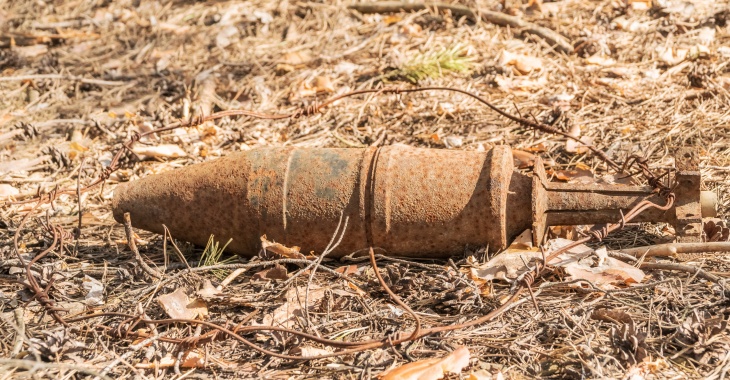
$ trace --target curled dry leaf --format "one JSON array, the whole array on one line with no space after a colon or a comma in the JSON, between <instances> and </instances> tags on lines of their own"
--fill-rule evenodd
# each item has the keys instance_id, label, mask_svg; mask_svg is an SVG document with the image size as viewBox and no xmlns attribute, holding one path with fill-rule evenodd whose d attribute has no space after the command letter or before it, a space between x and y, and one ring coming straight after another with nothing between
<instances>
[{"instance_id":1,"label":"curled dry leaf","mask_svg":"<svg viewBox=\"0 0 730 380\"><path fill-rule=\"evenodd\" d=\"M152 146L144 145L137 145L132 149L134 153L140 156L152 158L174 158L183 157L187 156L186 152L178 146L173 144L163 144L159 145Z\"/></svg>"},{"instance_id":2,"label":"curled dry leaf","mask_svg":"<svg viewBox=\"0 0 730 380\"><path fill-rule=\"evenodd\" d=\"M526 265L532 261L542 257L542 254L538 248L532 247L531 240L531 229L524 232L504 251L494 257L486 263L471 269L471 277L486 280L491 280L496 279L509 281L516 278L527 270ZM529 239L529 244L525 238Z\"/></svg>"},{"instance_id":3,"label":"curled dry leaf","mask_svg":"<svg viewBox=\"0 0 730 380\"><path fill-rule=\"evenodd\" d=\"M507 51L503 51L498 64L504 69L510 68L514 68L513 73L520 75L528 74L543 67L543 63L541 59L524 55L511 53Z\"/></svg>"},{"instance_id":4,"label":"curled dry leaf","mask_svg":"<svg viewBox=\"0 0 730 380\"><path fill-rule=\"evenodd\" d=\"M604 247L594 250L584 245L578 245L550 260L549 265L562 268L570 276L565 280L570 281L581 279L589 281L602 289L612 289L616 285L629 285L641 282L645 275L641 270L623 262L609 257ZM543 255L537 248L525 247L522 242L512 243L509 248L482 265L471 269L471 277L486 280L500 279L510 281L515 279L527 270L532 261L542 259ZM574 242L566 239L559 238L548 241L545 256Z\"/></svg>"},{"instance_id":5,"label":"curled dry leaf","mask_svg":"<svg viewBox=\"0 0 730 380\"><path fill-rule=\"evenodd\" d=\"M512 149L513 158L515 166L521 169L529 168L534 167L535 155L529 152L524 151L515 149Z\"/></svg>"},{"instance_id":6,"label":"curled dry leaf","mask_svg":"<svg viewBox=\"0 0 730 380\"><path fill-rule=\"evenodd\" d=\"M175 292L164 295L158 296L158 302L163 309L171 318L188 319L195 319L199 317L203 318L208 315L207 303L201 299L197 299L191 300L182 288L178 288Z\"/></svg>"},{"instance_id":7,"label":"curled dry leaf","mask_svg":"<svg viewBox=\"0 0 730 380\"><path fill-rule=\"evenodd\" d=\"M271 242L267 240L266 235L261 236L262 248L266 251L274 254L281 258L300 259L305 259L305 257L300 251L300 247L296 246L291 247L287 247L279 243Z\"/></svg>"},{"instance_id":8,"label":"curled dry leaf","mask_svg":"<svg viewBox=\"0 0 730 380\"><path fill-rule=\"evenodd\" d=\"M443 378L446 373L460 373L464 367L468 366L470 358L469 350L465 347L459 347L448 355L442 358L433 358L409 363L382 373L379 377L382 380L437 380Z\"/></svg>"},{"instance_id":9,"label":"curled dry leaf","mask_svg":"<svg viewBox=\"0 0 730 380\"><path fill-rule=\"evenodd\" d=\"M346 276L348 276L354 274L359 274L360 270L359 269L356 265L349 265L345 266L342 266L335 269L335 272L337 272Z\"/></svg>"},{"instance_id":10,"label":"curled dry leaf","mask_svg":"<svg viewBox=\"0 0 730 380\"><path fill-rule=\"evenodd\" d=\"M256 273L253 276L252 281L258 281L281 280L285 280L289 278L286 267L279 264L277 264L272 268L266 269Z\"/></svg>"},{"instance_id":11,"label":"curled dry leaf","mask_svg":"<svg viewBox=\"0 0 730 380\"><path fill-rule=\"evenodd\" d=\"M569 276L566 280L571 281L580 279L589 281L601 289L613 289L615 285L627 285L636 284L642 282L645 276L644 272L640 269L619 260L609 257L605 248L603 247L595 250L596 261L593 257L574 260L568 263L561 265Z\"/></svg>"}]
</instances>

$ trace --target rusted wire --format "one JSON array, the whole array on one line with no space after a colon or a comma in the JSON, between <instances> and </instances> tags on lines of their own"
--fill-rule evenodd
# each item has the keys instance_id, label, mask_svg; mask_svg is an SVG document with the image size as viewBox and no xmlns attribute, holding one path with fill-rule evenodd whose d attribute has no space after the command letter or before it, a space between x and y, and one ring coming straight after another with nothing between
<instances>
[{"instance_id":1,"label":"rusted wire","mask_svg":"<svg viewBox=\"0 0 730 380\"><path fill-rule=\"evenodd\" d=\"M103 169L95 180L83 188L77 187L72 190L60 190L56 188L35 198L13 204L36 203L23 217L14 235L14 249L20 262L24 263L28 282L27 287L33 292L34 296L56 321L64 325L72 322L101 317L123 317L127 319L118 324L115 334L121 337L150 337L132 330L140 323L160 325L164 324L183 323L202 325L227 335L258 351L271 356L291 360L310 360L343 355L412 341L428 335L471 327L492 320L513 306L523 293L528 290L537 309L537 302L531 287L540 276L550 260L579 245L595 239L600 241L612 232L621 228L646 209L653 208L665 211L673 206L674 198L671 188L660 181L663 176L655 176L649 168L646 159L638 156L630 156L623 165L619 165L608 157L605 153L590 145L585 146L612 168L622 173L635 165L650 185L667 200L663 206L647 201L640 202L616 223L607 225L583 238L559 249L544 257L542 262L523 275L515 291L505 302L482 317L464 323L439 326L423 329L421 320L415 312L394 293L380 275L373 249L369 251L371 264L379 283L393 301L406 310L414 318L415 328L408 336L387 337L361 342L345 342L327 339L301 331L275 326L245 326L232 330L211 322L185 319L169 319L153 320L125 313L99 313L66 320L57 313L63 309L57 308L48 293L52 285L52 277L45 289L41 288L31 272L31 266L57 248L62 252L64 240L68 237L63 229L48 224L52 233L52 244L26 264L20 253L19 244L20 233L29 218L42 204L49 203L53 206L53 202L62 194L84 193L104 183L112 173L120 168L120 161L126 151L133 152L134 145L146 136L183 127L191 127L224 117L241 116L274 120L312 116L341 99L364 94L399 94L427 91L447 91L459 93L471 97L506 118L529 128L556 135L582 143L579 139L552 126L509 114L476 94L450 87L431 87L409 88L387 87L389 88L360 90L336 96L320 104L314 104L287 114L269 114L243 110L230 110L197 117L186 122L179 122L157 129L142 133L135 132L115 154L109 165ZM248 333L257 331L275 331L293 335L332 347L344 349L329 354L306 357L278 353L259 346L242 337L239 333ZM214 339L218 333L212 332L196 338L172 338L160 337L161 341L188 345L201 343L203 337Z\"/></svg>"}]
</instances>

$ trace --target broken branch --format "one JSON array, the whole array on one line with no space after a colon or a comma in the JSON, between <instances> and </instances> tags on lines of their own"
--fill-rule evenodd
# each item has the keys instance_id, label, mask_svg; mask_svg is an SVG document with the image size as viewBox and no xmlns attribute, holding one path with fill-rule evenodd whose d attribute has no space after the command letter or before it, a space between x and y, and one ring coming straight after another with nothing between
<instances>
[{"instance_id":1,"label":"broken branch","mask_svg":"<svg viewBox=\"0 0 730 380\"><path fill-rule=\"evenodd\" d=\"M411 3L399 1L385 1L381 2L363 3L352 4L347 7L362 13L390 13L403 11L408 12L413 12L428 9L435 9L441 11L450 11L455 17L463 16L475 21L480 19L486 22L501 26L507 26L523 30L524 32L536 35L556 47L559 51L571 54L574 50L572 44L563 36L552 30L507 14L486 10L479 10L475 11L463 5L440 3Z\"/></svg>"},{"instance_id":2,"label":"broken branch","mask_svg":"<svg viewBox=\"0 0 730 380\"><path fill-rule=\"evenodd\" d=\"M640 257L644 255L648 257L655 256L675 257L679 254L692 254L714 252L730 252L730 242L692 242L688 243L672 243L647 246L632 248L621 249L620 252L626 254L636 257Z\"/></svg>"}]
</instances>

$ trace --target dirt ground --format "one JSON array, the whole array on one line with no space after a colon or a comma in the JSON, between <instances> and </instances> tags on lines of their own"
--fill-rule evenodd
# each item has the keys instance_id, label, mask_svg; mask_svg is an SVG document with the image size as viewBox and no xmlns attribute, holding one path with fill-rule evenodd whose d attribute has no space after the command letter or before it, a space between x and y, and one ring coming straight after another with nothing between
<instances>
[{"instance_id":1,"label":"dirt ground","mask_svg":"<svg viewBox=\"0 0 730 380\"><path fill-rule=\"evenodd\" d=\"M147 160L126 154L104 185L77 197L73 191L99 177L122 145L136 134L218 111L245 109L266 113L289 113L350 91L383 87L448 86L476 93L506 111L555 126L590 142L620 163L634 153L646 157L651 168L660 172L674 165L672 154L681 146L699 146L704 189L718 192L721 217L728 212L730 159L730 38L728 1L631 0L462 1L468 9L500 12L558 32L574 51L562 51L547 39L516 28L430 8L408 12L365 14L343 1L292 1L0 0L0 203L0 332L0 378L307 378L366 379L410 361L442 357L461 345L470 348L469 366L453 378L724 378L730 369L729 301L722 284L679 271L647 270L643 286L605 291L560 286L562 274L551 274L536 282L538 312L529 296L491 322L384 348L304 362L273 358L221 333L210 340L210 328L183 323L151 325L111 315L60 325L26 286L29 282L18 253L25 262L52 245L54 230L66 244L33 265L33 276L60 308L65 319L101 311L168 318L158 298L179 291L191 295L219 284L239 263L248 269L207 302L205 320L230 328L275 322L345 342L372 339L412 330L414 323L380 286L368 261L325 260L311 280L303 265L284 264L282 279L266 279L267 258L240 259L220 252L224 243L204 248L138 230L140 253L153 270L164 271L160 280L141 267L127 244L124 227L112 218L110 204L116 184L241 151L269 146L342 147L401 144L438 149L484 150L504 143L520 151L518 163L528 172L535 154L542 156L557 179L571 181L608 175L606 164L560 137L542 134L509 121L465 95L439 91L395 95L371 94L346 98L312 116L276 120L230 117L144 137ZM419 316L426 327L466 322L488 313L510 294L510 284L470 278L469 266L487 261L483 247L447 262L431 260L378 260L386 282ZM671 239L671 227L661 224L631 225L601 242L614 249L661 243ZM267 349L293 355L317 355L332 349L295 337L265 332L244 332L240 335ZM710 252L683 262L724 278L730 273L730 256ZM309 286L311 303L306 320L279 318L296 308L297 295ZM58 188L72 190L50 204L20 203ZM224 269L187 271L182 256L191 267L226 263ZM341 269L360 285L341 280L326 269ZM32 212L20 232L21 218Z\"/></svg>"}]
</instances>

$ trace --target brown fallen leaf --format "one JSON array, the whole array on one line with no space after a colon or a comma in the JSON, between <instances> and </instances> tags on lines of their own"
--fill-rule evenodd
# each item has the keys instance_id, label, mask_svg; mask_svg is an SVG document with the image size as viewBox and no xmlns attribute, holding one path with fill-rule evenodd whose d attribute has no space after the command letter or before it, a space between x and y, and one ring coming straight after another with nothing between
<instances>
[{"instance_id":1,"label":"brown fallen leaf","mask_svg":"<svg viewBox=\"0 0 730 380\"><path fill-rule=\"evenodd\" d=\"M286 267L279 264L277 264L272 268L266 269L256 273L252 276L252 281L258 281L281 280L285 280L289 278Z\"/></svg>"},{"instance_id":2,"label":"brown fallen leaf","mask_svg":"<svg viewBox=\"0 0 730 380\"><path fill-rule=\"evenodd\" d=\"M358 274L359 270L357 266L355 265L349 265L345 266L342 266L335 269L335 272L337 272L346 276L348 276L352 274Z\"/></svg>"},{"instance_id":3,"label":"brown fallen leaf","mask_svg":"<svg viewBox=\"0 0 730 380\"><path fill-rule=\"evenodd\" d=\"M513 158L514 162L514 165L520 169L530 168L534 166L534 162L536 157L534 154L522 150L512 149Z\"/></svg>"},{"instance_id":4,"label":"brown fallen leaf","mask_svg":"<svg viewBox=\"0 0 730 380\"><path fill-rule=\"evenodd\" d=\"M285 302L271 313L264 316L261 324L253 322L252 325L267 326L279 326L289 328L294 327L298 319L303 316L302 308L304 308L305 300L306 288L303 286L299 287L293 287L287 290L285 297ZM314 285L311 285L309 293L309 308L311 308L325 295L325 288Z\"/></svg>"},{"instance_id":5,"label":"brown fallen leaf","mask_svg":"<svg viewBox=\"0 0 730 380\"><path fill-rule=\"evenodd\" d=\"M205 279L202 288L195 293L204 299L207 299L219 296L221 294L221 290L216 287L212 285L211 281L209 279Z\"/></svg>"},{"instance_id":6,"label":"brown fallen leaf","mask_svg":"<svg viewBox=\"0 0 730 380\"><path fill-rule=\"evenodd\" d=\"M197 299L191 300L182 288L179 288L174 292L164 295L158 296L158 302L166 313L172 318L185 319L195 319L199 317L203 318L208 315L207 303L201 299Z\"/></svg>"},{"instance_id":7,"label":"brown fallen leaf","mask_svg":"<svg viewBox=\"0 0 730 380\"><path fill-rule=\"evenodd\" d=\"M460 373L464 367L469 366L470 354L468 348L464 347L459 347L451 353L442 358L436 358L421 360L403 365L387 371L377 376L382 380L437 380L443 378L446 373Z\"/></svg>"},{"instance_id":8,"label":"brown fallen leaf","mask_svg":"<svg viewBox=\"0 0 730 380\"><path fill-rule=\"evenodd\" d=\"M262 247L265 252L273 253L278 258L305 259L305 257L300 251L300 247L297 246L287 247L279 243L272 242L267 240L266 235L261 236Z\"/></svg>"},{"instance_id":9,"label":"brown fallen leaf","mask_svg":"<svg viewBox=\"0 0 730 380\"><path fill-rule=\"evenodd\" d=\"M541 59L524 55L512 53L504 51L500 57L499 64L502 68L507 69L511 67L514 68L513 72L518 75L528 74L543 67L543 63Z\"/></svg>"},{"instance_id":10,"label":"brown fallen leaf","mask_svg":"<svg viewBox=\"0 0 730 380\"><path fill-rule=\"evenodd\" d=\"M632 317L627 313L620 310L616 310L605 308L598 308L593 311L590 318L594 320L597 320L619 324L629 324L633 323Z\"/></svg>"}]
</instances>

